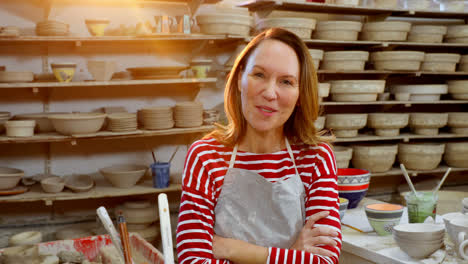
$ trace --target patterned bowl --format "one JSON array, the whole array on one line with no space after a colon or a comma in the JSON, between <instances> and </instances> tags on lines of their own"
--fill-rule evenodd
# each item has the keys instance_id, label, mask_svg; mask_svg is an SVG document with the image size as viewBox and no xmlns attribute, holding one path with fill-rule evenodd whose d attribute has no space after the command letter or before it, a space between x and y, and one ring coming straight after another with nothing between
<instances>
[{"instance_id":1,"label":"patterned bowl","mask_svg":"<svg viewBox=\"0 0 468 264\"><path fill-rule=\"evenodd\" d=\"M364 197L366 194L369 186L370 180L370 172L366 170L360 169L348 168L343 169L338 169L338 189L340 197L345 198L349 200L348 209L355 208Z\"/></svg>"},{"instance_id":2,"label":"patterned bowl","mask_svg":"<svg viewBox=\"0 0 468 264\"><path fill-rule=\"evenodd\" d=\"M339 200L339 207L340 219L342 219L343 218L349 203L349 200L345 198L340 197Z\"/></svg>"},{"instance_id":3,"label":"patterned bowl","mask_svg":"<svg viewBox=\"0 0 468 264\"><path fill-rule=\"evenodd\" d=\"M370 224L374 229L378 235L383 236L392 235L393 226L399 224L402 215L405 207L395 204L379 203L377 204L370 204L365 207L365 212L368 220Z\"/></svg>"}]
</instances>

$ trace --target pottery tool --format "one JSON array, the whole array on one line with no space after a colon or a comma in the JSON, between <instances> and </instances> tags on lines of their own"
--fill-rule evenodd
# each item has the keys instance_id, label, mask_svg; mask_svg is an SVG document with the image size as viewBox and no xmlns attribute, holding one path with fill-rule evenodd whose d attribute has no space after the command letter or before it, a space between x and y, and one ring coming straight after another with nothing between
<instances>
[{"instance_id":1,"label":"pottery tool","mask_svg":"<svg viewBox=\"0 0 468 264\"><path fill-rule=\"evenodd\" d=\"M131 249L129 238L129 236L126 223L124 216L120 215L118 217L118 221L117 221L119 226L120 236L122 244L124 258L125 260L125 264L133 264Z\"/></svg>"},{"instance_id":2,"label":"pottery tool","mask_svg":"<svg viewBox=\"0 0 468 264\"><path fill-rule=\"evenodd\" d=\"M175 155L177 152L180 146L181 145L177 145L176 149L175 150L171 156L169 160L169 163L171 163L171 162L175 156Z\"/></svg>"},{"instance_id":3,"label":"pottery tool","mask_svg":"<svg viewBox=\"0 0 468 264\"><path fill-rule=\"evenodd\" d=\"M98 216L107 232L108 232L112 241L120 256L123 261L124 257L123 251L121 245L121 241L113 223L105 207L101 206L96 210Z\"/></svg>"},{"instance_id":4,"label":"pottery tool","mask_svg":"<svg viewBox=\"0 0 468 264\"><path fill-rule=\"evenodd\" d=\"M363 233L367 233L365 232L364 231L352 226L347 224L341 223L341 224L350 228L357 231Z\"/></svg>"},{"instance_id":5,"label":"pottery tool","mask_svg":"<svg viewBox=\"0 0 468 264\"><path fill-rule=\"evenodd\" d=\"M418 193L417 193L413 184L409 176L403 163L402 164L401 162L400 167L403 172L403 174L406 180L407 181L410 188L416 197L417 195L418 197Z\"/></svg>"},{"instance_id":6,"label":"pottery tool","mask_svg":"<svg viewBox=\"0 0 468 264\"><path fill-rule=\"evenodd\" d=\"M158 202L160 222L161 237L163 249L164 261L165 264L173 264L174 262L171 226L170 221L170 217L168 201L167 196L164 192L158 195Z\"/></svg>"},{"instance_id":7,"label":"pottery tool","mask_svg":"<svg viewBox=\"0 0 468 264\"><path fill-rule=\"evenodd\" d=\"M436 194L441 187L445 180L449 174L451 170L450 166L448 169L435 189L433 190L433 194Z\"/></svg>"}]
</instances>

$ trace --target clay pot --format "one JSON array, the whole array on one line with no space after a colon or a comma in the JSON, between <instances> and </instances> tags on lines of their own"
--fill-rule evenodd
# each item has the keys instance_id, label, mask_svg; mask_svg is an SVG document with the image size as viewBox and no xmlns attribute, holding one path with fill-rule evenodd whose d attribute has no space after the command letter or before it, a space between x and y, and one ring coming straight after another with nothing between
<instances>
[{"instance_id":1,"label":"clay pot","mask_svg":"<svg viewBox=\"0 0 468 264\"><path fill-rule=\"evenodd\" d=\"M438 129L445 126L448 120L448 113L411 113L409 120L409 125L415 134L424 135L438 135Z\"/></svg>"},{"instance_id":2,"label":"clay pot","mask_svg":"<svg viewBox=\"0 0 468 264\"><path fill-rule=\"evenodd\" d=\"M331 81L331 92L333 101L376 101L378 94L383 92L385 87L385 80L340 80L338 81Z\"/></svg>"},{"instance_id":3,"label":"clay pot","mask_svg":"<svg viewBox=\"0 0 468 264\"><path fill-rule=\"evenodd\" d=\"M326 70L339 71L361 71L365 69L365 64L369 58L369 52L365 51L329 51L324 53L324 58L320 69Z\"/></svg>"},{"instance_id":4,"label":"clay pot","mask_svg":"<svg viewBox=\"0 0 468 264\"><path fill-rule=\"evenodd\" d=\"M420 69L421 64L424 59L424 52L414 51L382 51L378 52L371 52L370 59L373 63L376 70L391 70L400 71L398 70L407 71L416 71Z\"/></svg>"},{"instance_id":5,"label":"clay pot","mask_svg":"<svg viewBox=\"0 0 468 264\"><path fill-rule=\"evenodd\" d=\"M349 163L352 157L353 153L353 149L349 147L335 146L333 152L334 152L337 165L338 168L347 168L349 167Z\"/></svg>"},{"instance_id":6,"label":"clay pot","mask_svg":"<svg viewBox=\"0 0 468 264\"><path fill-rule=\"evenodd\" d=\"M125 218L127 223L132 224L143 224L152 223L159 220L159 215L157 206L148 201L136 201L132 202L126 202L121 206L117 206L115 210L117 216L120 212Z\"/></svg>"},{"instance_id":7,"label":"clay pot","mask_svg":"<svg viewBox=\"0 0 468 264\"><path fill-rule=\"evenodd\" d=\"M312 32L315 28L316 24L316 20L311 18L293 17L273 17L269 18L265 18L259 20L256 26L257 30L262 31L267 28L278 27L283 28L292 32L296 34L299 38L309 39L311 38Z\"/></svg>"},{"instance_id":8,"label":"clay pot","mask_svg":"<svg viewBox=\"0 0 468 264\"><path fill-rule=\"evenodd\" d=\"M406 41L408 33L411 27L411 23L398 21L384 21L382 22L369 22L364 24L361 34L361 39L369 41Z\"/></svg>"},{"instance_id":9,"label":"clay pot","mask_svg":"<svg viewBox=\"0 0 468 264\"><path fill-rule=\"evenodd\" d=\"M448 165L452 167L457 167L464 168L468 167L468 141L462 141L458 142L454 142L446 143L446 148L443 159L447 164Z\"/></svg>"},{"instance_id":10,"label":"clay pot","mask_svg":"<svg viewBox=\"0 0 468 264\"><path fill-rule=\"evenodd\" d=\"M25 231L27 232L22 232L14 235L9 238L9 246L15 246L30 245L34 245L38 243L42 242L42 233L38 231Z\"/></svg>"},{"instance_id":11,"label":"clay pot","mask_svg":"<svg viewBox=\"0 0 468 264\"><path fill-rule=\"evenodd\" d=\"M448 126L452 127L451 128L451 131L456 134L468 134L468 112L451 112L449 113L448 114Z\"/></svg>"},{"instance_id":12,"label":"clay pot","mask_svg":"<svg viewBox=\"0 0 468 264\"><path fill-rule=\"evenodd\" d=\"M455 72L457 63L460 61L461 56L460 54L446 53L426 53L424 62L423 62L421 67L422 71L443 72Z\"/></svg>"},{"instance_id":13,"label":"clay pot","mask_svg":"<svg viewBox=\"0 0 468 264\"><path fill-rule=\"evenodd\" d=\"M331 40L354 41L358 40L358 35L361 30L362 26L362 22L352 21L321 21L316 24L318 25L314 34L314 38L319 39Z\"/></svg>"},{"instance_id":14,"label":"clay pot","mask_svg":"<svg viewBox=\"0 0 468 264\"><path fill-rule=\"evenodd\" d=\"M409 113L369 113L368 116L368 121L367 126L375 129L375 134L378 136L398 136L400 132L400 128L403 128L407 126L409 121Z\"/></svg>"},{"instance_id":15,"label":"clay pot","mask_svg":"<svg viewBox=\"0 0 468 264\"><path fill-rule=\"evenodd\" d=\"M253 21L252 17L248 15L235 14L215 13L197 15L197 23L199 26L202 33L211 35L228 34L247 36L249 35L251 26Z\"/></svg>"},{"instance_id":16,"label":"clay pot","mask_svg":"<svg viewBox=\"0 0 468 264\"><path fill-rule=\"evenodd\" d=\"M390 87L391 92L395 94L395 98L400 101L409 101L407 100L416 101L438 101L441 95L447 93L448 89L448 85L440 84L423 84L419 85L394 85ZM401 98L404 94L405 98ZM400 95L400 98L397 96Z\"/></svg>"},{"instance_id":17,"label":"clay pot","mask_svg":"<svg viewBox=\"0 0 468 264\"><path fill-rule=\"evenodd\" d=\"M368 170L371 172L384 172L390 170L395 161L398 150L398 145L354 145L353 148L353 154L352 163L354 168L359 168Z\"/></svg>"},{"instance_id":18,"label":"clay pot","mask_svg":"<svg viewBox=\"0 0 468 264\"><path fill-rule=\"evenodd\" d=\"M41 186L45 193L56 193L60 192L64 189L65 183L64 179L60 177L49 177L42 180L41 181Z\"/></svg>"},{"instance_id":19,"label":"clay pot","mask_svg":"<svg viewBox=\"0 0 468 264\"><path fill-rule=\"evenodd\" d=\"M416 170L432 170L436 168L440 163L442 159L442 155L445 149L445 144L441 143L399 143L398 148L398 160L405 165L407 169Z\"/></svg>"},{"instance_id":20,"label":"clay pot","mask_svg":"<svg viewBox=\"0 0 468 264\"><path fill-rule=\"evenodd\" d=\"M356 137L358 134L358 130L366 126L367 120L367 114L328 114L326 117L326 128L333 129L334 133L337 137Z\"/></svg>"}]
</instances>

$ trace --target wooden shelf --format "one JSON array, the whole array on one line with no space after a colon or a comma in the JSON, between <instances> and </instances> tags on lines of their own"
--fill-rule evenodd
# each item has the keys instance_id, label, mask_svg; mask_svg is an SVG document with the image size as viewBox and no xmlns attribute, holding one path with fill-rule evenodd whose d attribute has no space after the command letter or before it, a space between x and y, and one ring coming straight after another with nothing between
<instances>
[{"instance_id":1,"label":"wooden shelf","mask_svg":"<svg viewBox=\"0 0 468 264\"><path fill-rule=\"evenodd\" d=\"M172 135L198 133L205 133L213 130L214 126L208 125L206 126L187 128L175 128L159 130L139 130L128 132L120 132L102 131L92 134L66 136L55 133L45 133L37 134L31 137L18 138L12 137L8 137L4 135L0 136L0 144L15 143L36 143L59 142L70 142L73 144L80 140L97 140L120 139L133 138L148 137Z\"/></svg>"},{"instance_id":2,"label":"wooden shelf","mask_svg":"<svg viewBox=\"0 0 468 264\"><path fill-rule=\"evenodd\" d=\"M342 71L326 70L322 70L318 69L317 74L365 74L373 75L371 74L380 75L378 74L387 75L412 75L416 76L427 75L435 75L456 76L468 76L468 72L440 72L418 71L398 71L378 70L374 70L352 71Z\"/></svg>"},{"instance_id":3,"label":"wooden shelf","mask_svg":"<svg viewBox=\"0 0 468 264\"><path fill-rule=\"evenodd\" d=\"M63 191L59 193L45 193L41 188L40 184L36 184L31 187L28 192L21 194L9 196L0 196L0 203L30 202L43 201L48 205L50 205L55 201L91 199L106 198L128 196L163 193L168 192L181 191L181 184L171 184L168 188L160 189L152 187L152 181L147 181L129 188L118 188L114 187L103 179L101 181L97 180L95 187L88 192L74 193L69 190Z\"/></svg>"},{"instance_id":4,"label":"wooden shelf","mask_svg":"<svg viewBox=\"0 0 468 264\"><path fill-rule=\"evenodd\" d=\"M167 42L198 41L237 41L246 39L242 36L230 35L217 35L191 34L173 33L171 34L155 34L140 36L111 36L93 37L89 36L85 37L81 36L30 36L8 37L0 37L0 45L34 44L34 45L43 44L72 44L76 46L80 46L88 44L110 44L124 42L122 43L141 42Z\"/></svg>"},{"instance_id":5,"label":"wooden shelf","mask_svg":"<svg viewBox=\"0 0 468 264\"><path fill-rule=\"evenodd\" d=\"M337 137L335 141L337 143L359 142L370 141L379 141L398 140L402 140L406 143L412 139L440 139L463 138L468 138L468 135L455 134L449 133L441 133L435 136L418 135L414 134L404 133L397 136L392 137L382 136L368 135L360 134L356 137L347 138Z\"/></svg>"},{"instance_id":6,"label":"wooden shelf","mask_svg":"<svg viewBox=\"0 0 468 264\"><path fill-rule=\"evenodd\" d=\"M418 175L419 174L445 173L447 171L448 167L444 165L443 165L433 170L424 171L418 170L408 170L408 175L413 177ZM371 177L379 177L386 176L399 175L403 175L403 173L400 168L395 167L390 170L386 172L376 173L371 173ZM468 171L468 168L456 168L452 167L452 172L463 172Z\"/></svg>"},{"instance_id":7,"label":"wooden shelf","mask_svg":"<svg viewBox=\"0 0 468 264\"><path fill-rule=\"evenodd\" d=\"M240 4L238 6L246 7L252 11L275 10L286 10L291 11L312 12L356 15L379 16L383 16L381 15L390 16L413 17L430 18L456 18L463 19L468 17L468 13L442 12L417 11L401 9L389 9L366 7L356 6L358 7L331 4L291 1L269 0L251 0Z\"/></svg>"},{"instance_id":8,"label":"wooden shelf","mask_svg":"<svg viewBox=\"0 0 468 264\"><path fill-rule=\"evenodd\" d=\"M176 84L195 84L212 83L216 83L217 78L206 78L202 79L188 78L181 78L177 79L170 79L148 80L133 80L99 81L91 81L71 82L67 83L63 82L42 82L20 83L0 83L0 89L7 88L53 88L82 87L97 87L120 86L126 86L149 85Z\"/></svg>"},{"instance_id":9,"label":"wooden shelf","mask_svg":"<svg viewBox=\"0 0 468 264\"><path fill-rule=\"evenodd\" d=\"M402 104L410 106L410 105L415 104L468 104L468 100L450 100L428 101L396 101L390 100L388 101L382 101L360 102L330 102L332 101L321 102L320 105L327 106L353 105L397 105Z\"/></svg>"}]
</instances>

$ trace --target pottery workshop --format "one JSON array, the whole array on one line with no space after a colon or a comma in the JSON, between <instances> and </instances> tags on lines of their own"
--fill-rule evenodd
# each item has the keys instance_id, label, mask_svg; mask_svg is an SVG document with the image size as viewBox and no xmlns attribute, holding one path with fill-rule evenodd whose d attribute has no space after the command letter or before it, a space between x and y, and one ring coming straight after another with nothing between
<instances>
[{"instance_id":1,"label":"pottery workshop","mask_svg":"<svg viewBox=\"0 0 468 264\"><path fill-rule=\"evenodd\" d=\"M0 13L0 264L102 263L106 264L305 263L377 264L468 263L468 0L25 0L1 0Z\"/></svg>"}]
</instances>

